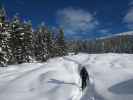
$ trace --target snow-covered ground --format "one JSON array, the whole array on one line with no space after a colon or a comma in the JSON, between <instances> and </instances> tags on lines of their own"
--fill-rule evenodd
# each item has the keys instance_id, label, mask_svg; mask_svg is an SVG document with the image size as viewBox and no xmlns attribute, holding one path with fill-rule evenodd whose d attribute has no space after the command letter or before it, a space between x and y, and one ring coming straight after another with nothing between
<instances>
[{"instance_id":1,"label":"snow-covered ground","mask_svg":"<svg viewBox=\"0 0 133 100\"><path fill-rule=\"evenodd\" d=\"M87 54L89 55L84 54L80 54L72 57L68 57L68 58L73 60L76 62L78 62L87 68L88 72L89 73L91 78L93 78L93 83L94 87L93 91L88 89L88 91L86 91L87 94L90 93L93 95L96 100L133 100L133 54L113 54L109 53L107 54ZM87 97L83 97L84 99L82 100L88 100ZM92 89L92 86L91 87Z\"/></svg>"},{"instance_id":2,"label":"snow-covered ground","mask_svg":"<svg viewBox=\"0 0 133 100\"><path fill-rule=\"evenodd\" d=\"M84 54L80 53L82 54L68 56L59 58L55 58L50 60L45 63L35 63L29 64L13 65L6 68L0 68L0 100L133 100L133 55L131 54L114 54L110 53L106 54ZM85 91L82 93L80 88L81 84L81 80L79 75L79 71L83 66L86 67L90 77L90 81Z\"/></svg>"},{"instance_id":3,"label":"snow-covered ground","mask_svg":"<svg viewBox=\"0 0 133 100\"><path fill-rule=\"evenodd\" d=\"M55 59L50 60L46 63L42 63L26 64L11 66L10 66L7 68L1 68L0 71L0 100L78 100L78 98L80 98L81 93L79 89L80 85L79 87L80 78L77 72L78 65L72 62L68 61L66 61L62 58L57 58Z\"/></svg>"}]
</instances>

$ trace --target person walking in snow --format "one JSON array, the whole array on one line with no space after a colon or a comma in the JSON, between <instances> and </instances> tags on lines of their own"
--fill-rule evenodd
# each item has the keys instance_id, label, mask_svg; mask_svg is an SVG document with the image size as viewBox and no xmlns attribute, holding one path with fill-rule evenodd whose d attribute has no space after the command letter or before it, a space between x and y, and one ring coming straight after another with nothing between
<instances>
[{"instance_id":1,"label":"person walking in snow","mask_svg":"<svg viewBox=\"0 0 133 100\"><path fill-rule=\"evenodd\" d=\"M83 67L80 72L80 76L82 81L82 86L81 87L83 91L85 89L87 85L87 81L89 80L89 76L87 71L85 67Z\"/></svg>"}]
</instances>

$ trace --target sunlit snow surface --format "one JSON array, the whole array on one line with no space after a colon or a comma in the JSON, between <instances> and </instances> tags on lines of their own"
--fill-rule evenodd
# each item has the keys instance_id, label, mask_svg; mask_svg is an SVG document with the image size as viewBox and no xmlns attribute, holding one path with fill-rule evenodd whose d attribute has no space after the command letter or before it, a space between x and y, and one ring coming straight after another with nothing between
<instances>
[{"instance_id":1,"label":"sunlit snow surface","mask_svg":"<svg viewBox=\"0 0 133 100\"><path fill-rule=\"evenodd\" d=\"M35 63L29 64L13 65L6 68L0 68L0 100L133 100L133 55L131 54L114 54L108 53L110 54L81 54L68 56L59 58L55 58L50 60L45 63ZM90 78L90 82L88 82L88 85L82 94L80 87L81 85L80 75L79 77L79 71L83 66L87 68Z\"/></svg>"}]
</instances>

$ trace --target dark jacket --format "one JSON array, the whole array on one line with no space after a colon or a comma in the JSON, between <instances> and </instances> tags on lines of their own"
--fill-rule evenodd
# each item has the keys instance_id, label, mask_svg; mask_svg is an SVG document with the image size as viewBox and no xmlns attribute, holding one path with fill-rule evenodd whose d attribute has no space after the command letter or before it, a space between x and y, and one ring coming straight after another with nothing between
<instances>
[{"instance_id":1,"label":"dark jacket","mask_svg":"<svg viewBox=\"0 0 133 100\"><path fill-rule=\"evenodd\" d=\"M89 80L89 76L87 71L85 67L83 67L80 72L80 76L82 80L82 90L84 90L86 88L87 84L87 80Z\"/></svg>"}]
</instances>

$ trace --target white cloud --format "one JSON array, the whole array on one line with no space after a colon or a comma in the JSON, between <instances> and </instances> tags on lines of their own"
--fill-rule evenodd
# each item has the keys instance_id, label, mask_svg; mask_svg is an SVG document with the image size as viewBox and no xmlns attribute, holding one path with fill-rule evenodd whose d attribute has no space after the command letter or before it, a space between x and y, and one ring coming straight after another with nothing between
<instances>
[{"instance_id":1,"label":"white cloud","mask_svg":"<svg viewBox=\"0 0 133 100\"><path fill-rule=\"evenodd\" d=\"M133 29L133 2L132 0L129 4L129 8L128 11L124 17L123 22L127 24L127 26L129 29Z\"/></svg>"},{"instance_id":2,"label":"white cloud","mask_svg":"<svg viewBox=\"0 0 133 100\"><path fill-rule=\"evenodd\" d=\"M129 2L129 6L132 6L133 4L133 0L132 0Z\"/></svg>"},{"instance_id":3,"label":"white cloud","mask_svg":"<svg viewBox=\"0 0 133 100\"><path fill-rule=\"evenodd\" d=\"M66 33L68 34L75 35L80 33L81 34L86 34L96 28L99 23L93 15L89 12L82 9L66 8L65 9L57 11L57 24L62 27L63 27Z\"/></svg>"},{"instance_id":4,"label":"white cloud","mask_svg":"<svg viewBox=\"0 0 133 100\"><path fill-rule=\"evenodd\" d=\"M124 22L129 23L133 23L133 8L131 7L124 18Z\"/></svg>"},{"instance_id":5,"label":"white cloud","mask_svg":"<svg viewBox=\"0 0 133 100\"><path fill-rule=\"evenodd\" d=\"M108 34L109 32L109 30L105 29L101 29L97 31L103 34Z\"/></svg>"}]
</instances>

